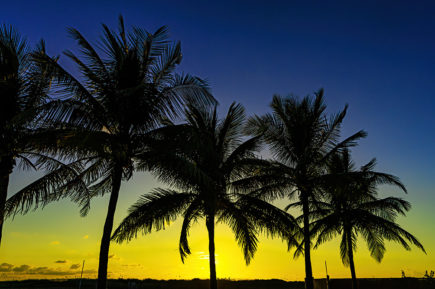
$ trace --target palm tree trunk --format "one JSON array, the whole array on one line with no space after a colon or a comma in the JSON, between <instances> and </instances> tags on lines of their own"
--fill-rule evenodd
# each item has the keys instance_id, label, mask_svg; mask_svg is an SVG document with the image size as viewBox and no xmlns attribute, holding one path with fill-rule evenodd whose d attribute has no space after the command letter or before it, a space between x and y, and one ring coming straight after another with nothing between
<instances>
[{"instance_id":1,"label":"palm tree trunk","mask_svg":"<svg viewBox=\"0 0 435 289\"><path fill-rule=\"evenodd\" d=\"M0 245L1 245L4 220L4 213L8 190L9 180L10 174L12 173L14 165L14 158L12 157L2 157L0 163Z\"/></svg>"},{"instance_id":2,"label":"palm tree trunk","mask_svg":"<svg viewBox=\"0 0 435 289\"><path fill-rule=\"evenodd\" d=\"M2 174L0 177L0 244L1 246L2 236L2 232L4 220L4 212L7 196L9 180L9 173L5 173L7 174Z\"/></svg>"},{"instance_id":3,"label":"palm tree trunk","mask_svg":"<svg viewBox=\"0 0 435 289\"><path fill-rule=\"evenodd\" d=\"M107 276L108 258L111 236L113 225L114 216L115 212L120 189L122 176L122 167L118 165L114 168L113 174L112 185L112 191L110 197L108 210L104 227L103 234L101 241L100 249L99 262L98 274L97 289L106 289L107 285Z\"/></svg>"},{"instance_id":4,"label":"palm tree trunk","mask_svg":"<svg viewBox=\"0 0 435 289\"><path fill-rule=\"evenodd\" d=\"M210 289L217 289L216 267L215 260L215 245L214 241L215 229L214 215L210 216L207 216L206 220L206 224L208 232L209 238L209 256L210 276Z\"/></svg>"},{"instance_id":5,"label":"palm tree trunk","mask_svg":"<svg viewBox=\"0 0 435 289\"><path fill-rule=\"evenodd\" d=\"M304 233L304 247L305 269L306 273L305 284L305 288L308 289L312 289L314 288L314 284L312 272L311 258L310 253L311 244L310 240L309 221L309 209L308 194L305 192L301 192L302 196L303 214L303 221L304 225L303 229Z\"/></svg>"},{"instance_id":6,"label":"palm tree trunk","mask_svg":"<svg viewBox=\"0 0 435 289\"><path fill-rule=\"evenodd\" d=\"M357 289L358 287L355 270L354 260L352 242L351 235L350 231L347 235L348 248L349 252L348 251L349 258L349 262L352 280L352 289Z\"/></svg>"}]
</instances>

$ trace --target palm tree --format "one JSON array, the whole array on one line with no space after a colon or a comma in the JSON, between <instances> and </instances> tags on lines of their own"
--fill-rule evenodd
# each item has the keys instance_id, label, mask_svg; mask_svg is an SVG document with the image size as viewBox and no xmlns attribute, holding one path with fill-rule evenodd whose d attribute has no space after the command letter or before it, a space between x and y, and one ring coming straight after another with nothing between
<instances>
[{"instance_id":1,"label":"palm tree","mask_svg":"<svg viewBox=\"0 0 435 289\"><path fill-rule=\"evenodd\" d=\"M350 267L352 279L352 288L357 289L357 284L354 261L354 251L356 250L358 233L360 233L367 243L371 255L376 261L381 262L385 252L384 240L399 242L405 249L410 250L408 242L415 245L425 252L421 243L411 234L400 227L395 221L398 214L403 215L410 209L410 203L397 197L377 198L377 186L383 184L389 184L397 186L406 192L405 188L398 178L389 174L374 171L375 158L365 165L358 171L354 169L354 165L350 158L349 152L346 150L341 153L334 154L328 164L329 180L325 182L324 193L321 202L317 202L313 207L313 215L318 219L312 223L311 235L318 237L315 247L341 234L340 253L343 264Z\"/></svg>"},{"instance_id":2,"label":"palm tree","mask_svg":"<svg viewBox=\"0 0 435 289\"><path fill-rule=\"evenodd\" d=\"M76 64L80 73L80 80L64 69L57 60L45 54L34 55L35 62L46 69L49 75L53 78L52 91L61 100L56 110L51 113L51 130L46 130L37 149L47 155L54 156L62 155L74 164L81 164L84 168L79 171L79 178L88 185L91 196L110 194L109 204L101 241L97 288L106 289L108 256L114 216L122 181L129 180L137 169L135 161L137 156L146 150L152 131L159 127L160 120L176 115L184 101L188 100L214 102L207 85L202 79L186 74L180 75L173 72L182 59L180 43L174 44L168 41L167 28L162 26L152 34L140 28L135 28L130 32L126 32L123 19L119 16L119 30L117 34L103 24L104 36L100 44L103 53L98 53L78 30L71 28L68 33L78 42L82 58L69 51L63 53ZM27 195L23 194L21 199L24 203Z\"/></svg>"},{"instance_id":3,"label":"palm tree","mask_svg":"<svg viewBox=\"0 0 435 289\"><path fill-rule=\"evenodd\" d=\"M172 139L173 144L168 149L163 162L159 156L156 168L150 168L161 180L179 189L180 191L169 189L156 189L153 193L142 196L129 210L129 214L115 231L113 238L118 242L132 240L141 230L145 235L153 230L164 229L167 224L181 215L183 220L179 245L179 249L182 261L191 252L187 238L191 224L204 217L208 233L209 243L210 289L217 289L215 258L215 223L224 223L229 225L243 251L246 263L249 264L257 248L257 233L266 230L269 234L276 235L286 240L290 246L292 242L290 234L295 226L293 218L285 212L262 200L246 194L240 194L230 188L232 181L252 173L251 168L254 164L266 162L255 158L255 152L259 146L259 137L254 137L242 142L242 133L245 117L242 105L232 103L224 120L218 121L216 107L210 109L203 106L190 105L186 112L187 124L167 126L172 131L167 137L166 144Z\"/></svg>"},{"instance_id":4,"label":"palm tree","mask_svg":"<svg viewBox=\"0 0 435 289\"><path fill-rule=\"evenodd\" d=\"M339 142L341 124L346 114L347 106L339 113L328 118L325 112L326 106L323 100L323 90L319 90L315 95L314 101L308 96L300 100L294 96L286 98L279 96L274 96L271 105L273 112L262 116L256 116L250 119L248 132L258 135L262 135L276 161L273 166L265 170L260 170L258 174L240 182L236 185L247 190L255 191L264 198L272 199L285 196L291 199L297 195L302 208L303 224L303 241L297 251L304 250L306 276L305 283L307 289L313 289L313 279L310 252L311 247L309 226L310 218L310 201L316 199L316 193L320 177L325 174L325 164L330 155L347 147L355 145L357 140L367 135L363 130Z\"/></svg>"},{"instance_id":5,"label":"palm tree","mask_svg":"<svg viewBox=\"0 0 435 289\"><path fill-rule=\"evenodd\" d=\"M41 135L41 121L46 121L50 119L50 115L56 107L57 103L47 95L50 84L50 80L44 68L31 62L31 54L45 54L45 45L42 40L34 51L30 49L25 39L20 36L12 26L2 25L0 29L0 96L2 101L0 116L0 244L2 239L2 231L5 218L17 212L26 213L30 208L30 203L37 205L44 205L51 200L67 195L80 202L87 192L77 181L74 186L70 185L70 192L61 194L57 193L56 197L52 193L64 186L66 182L75 178L76 174L74 166L66 167L60 161L42 154L36 149ZM15 168L28 169L37 169L44 168L50 171L47 175L23 189L7 203L9 176ZM19 199L25 193L33 192L32 197ZM56 171L56 178L54 178L54 171ZM38 193L34 190L38 187Z\"/></svg>"}]
</instances>

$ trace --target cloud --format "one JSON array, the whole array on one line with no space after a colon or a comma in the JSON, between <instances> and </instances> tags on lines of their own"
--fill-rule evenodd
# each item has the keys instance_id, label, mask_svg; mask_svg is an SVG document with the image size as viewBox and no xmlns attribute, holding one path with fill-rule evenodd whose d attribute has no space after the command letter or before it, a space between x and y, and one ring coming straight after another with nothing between
<instances>
[{"instance_id":1,"label":"cloud","mask_svg":"<svg viewBox=\"0 0 435 289\"><path fill-rule=\"evenodd\" d=\"M24 264L17 267L11 264L5 263L0 264L0 270L3 274L7 274L7 272L14 275L10 275L16 277L22 276L20 277L24 277L27 275L32 275L65 276L69 276L79 274L80 272L79 267L80 269L80 264L72 264L69 270L65 270L57 269L46 267L31 267L30 265ZM94 274L98 271L89 269L88 270L84 270L83 274Z\"/></svg>"},{"instance_id":2,"label":"cloud","mask_svg":"<svg viewBox=\"0 0 435 289\"><path fill-rule=\"evenodd\" d=\"M12 270L13 266L12 264L5 263L1 263L3 264L0 264L0 272L10 272Z\"/></svg>"},{"instance_id":3,"label":"cloud","mask_svg":"<svg viewBox=\"0 0 435 289\"><path fill-rule=\"evenodd\" d=\"M67 263L67 261L65 260L56 260L55 263L62 264Z\"/></svg>"},{"instance_id":4,"label":"cloud","mask_svg":"<svg viewBox=\"0 0 435 289\"><path fill-rule=\"evenodd\" d=\"M38 275L69 275L77 273L75 272L66 271L51 269L53 268L43 267L37 267L35 268L31 268L25 272L27 273L25 274Z\"/></svg>"},{"instance_id":5,"label":"cloud","mask_svg":"<svg viewBox=\"0 0 435 289\"><path fill-rule=\"evenodd\" d=\"M13 271L16 272L20 273L28 271L30 268L30 266L28 265L21 265L21 266L13 268Z\"/></svg>"},{"instance_id":6,"label":"cloud","mask_svg":"<svg viewBox=\"0 0 435 289\"><path fill-rule=\"evenodd\" d=\"M143 265L139 264L123 264L120 266L129 267L140 267Z\"/></svg>"},{"instance_id":7,"label":"cloud","mask_svg":"<svg viewBox=\"0 0 435 289\"><path fill-rule=\"evenodd\" d=\"M203 254L205 255L201 255L200 254L199 259L204 260L209 260L209 255L207 254Z\"/></svg>"},{"instance_id":8,"label":"cloud","mask_svg":"<svg viewBox=\"0 0 435 289\"><path fill-rule=\"evenodd\" d=\"M118 261L122 259L115 254L111 254L113 255L109 255L108 258L112 260L118 260Z\"/></svg>"},{"instance_id":9,"label":"cloud","mask_svg":"<svg viewBox=\"0 0 435 289\"><path fill-rule=\"evenodd\" d=\"M49 244L52 245L58 245L61 243L58 241L53 241Z\"/></svg>"},{"instance_id":10,"label":"cloud","mask_svg":"<svg viewBox=\"0 0 435 289\"><path fill-rule=\"evenodd\" d=\"M89 270L85 270L84 269L83 274L93 274L97 273L97 271L92 269L87 269Z\"/></svg>"},{"instance_id":11,"label":"cloud","mask_svg":"<svg viewBox=\"0 0 435 289\"><path fill-rule=\"evenodd\" d=\"M80 268L80 264L72 264L70 268L71 269L73 270L76 269Z\"/></svg>"},{"instance_id":12,"label":"cloud","mask_svg":"<svg viewBox=\"0 0 435 289\"><path fill-rule=\"evenodd\" d=\"M88 239L89 237L89 235L85 235L84 237L83 235L83 239Z\"/></svg>"}]
</instances>

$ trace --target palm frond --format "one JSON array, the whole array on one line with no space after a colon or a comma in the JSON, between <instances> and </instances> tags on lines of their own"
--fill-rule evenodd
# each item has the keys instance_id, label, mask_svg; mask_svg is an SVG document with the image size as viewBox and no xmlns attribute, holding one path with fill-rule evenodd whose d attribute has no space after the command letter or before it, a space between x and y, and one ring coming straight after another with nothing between
<instances>
[{"instance_id":1,"label":"palm frond","mask_svg":"<svg viewBox=\"0 0 435 289\"><path fill-rule=\"evenodd\" d=\"M201 199L197 198L191 202L191 203L184 213L183 218L183 222L180 236L179 247L180 256L183 263L186 257L191 253L187 237L188 237L190 227L192 226L192 223L196 222L198 218L202 216L203 210L201 206Z\"/></svg>"},{"instance_id":2,"label":"palm frond","mask_svg":"<svg viewBox=\"0 0 435 289\"><path fill-rule=\"evenodd\" d=\"M245 215L243 211L236 206L231 202L225 202L225 210L221 212L218 218L217 222L221 222L226 224L230 227L234 234L238 244L242 249L246 263L249 264L255 253L257 249L258 240L256 236L257 231L249 219Z\"/></svg>"},{"instance_id":3,"label":"palm frond","mask_svg":"<svg viewBox=\"0 0 435 289\"><path fill-rule=\"evenodd\" d=\"M30 184L13 195L7 200L4 211L5 217L10 217L19 214L25 214L32 209L35 210L39 207L43 207L51 202L59 200L61 198L69 197L74 201L84 206L82 212L84 215L87 211L86 206L89 194L85 183L83 183L79 177L79 173L82 168L80 162L65 165L62 163L51 158L45 157L44 163L55 163L48 165L55 168L39 179Z\"/></svg>"},{"instance_id":4,"label":"palm frond","mask_svg":"<svg viewBox=\"0 0 435 289\"><path fill-rule=\"evenodd\" d=\"M161 94L163 96L169 101L171 101L173 106L172 112L177 112L180 107L179 104L184 103L191 103L204 105L217 104L217 102L211 93L210 88L206 80L200 78L189 74L174 74L172 78L167 79L167 85L162 89Z\"/></svg>"},{"instance_id":5,"label":"palm frond","mask_svg":"<svg viewBox=\"0 0 435 289\"><path fill-rule=\"evenodd\" d=\"M136 237L139 232L146 234L151 233L152 230L159 230L164 229L166 225L175 220L185 209L193 199L193 195L189 193L180 193L172 190L160 189L155 189L152 193L142 196L135 204L130 207L127 217L120 224L113 234L112 239L119 243L130 240Z\"/></svg>"},{"instance_id":6,"label":"palm frond","mask_svg":"<svg viewBox=\"0 0 435 289\"><path fill-rule=\"evenodd\" d=\"M253 224L258 232L264 232L271 237L278 237L287 242L289 249L299 243L295 238L295 236L302 232L293 216L271 204L258 198L247 195L238 195L237 203L240 208Z\"/></svg>"}]
</instances>

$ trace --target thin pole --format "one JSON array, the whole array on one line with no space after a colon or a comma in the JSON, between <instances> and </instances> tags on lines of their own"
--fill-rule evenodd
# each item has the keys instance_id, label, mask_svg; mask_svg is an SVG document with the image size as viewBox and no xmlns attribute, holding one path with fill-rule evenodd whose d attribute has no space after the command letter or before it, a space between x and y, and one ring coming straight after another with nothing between
<instances>
[{"instance_id":1,"label":"thin pole","mask_svg":"<svg viewBox=\"0 0 435 289\"><path fill-rule=\"evenodd\" d=\"M326 259L325 262L326 276L326 288L329 289L329 278L327 266Z\"/></svg>"},{"instance_id":2,"label":"thin pole","mask_svg":"<svg viewBox=\"0 0 435 289\"><path fill-rule=\"evenodd\" d=\"M85 260L83 260L82 268L81 273L81 275L79 283L79 289L81 289L82 280L84 267L85 264Z\"/></svg>"}]
</instances>

